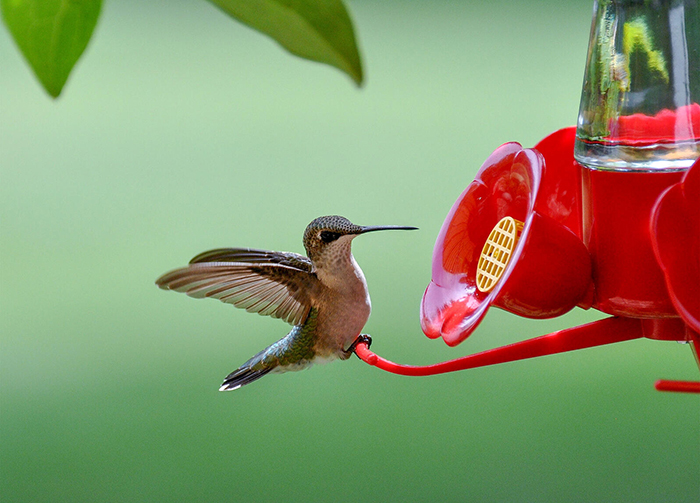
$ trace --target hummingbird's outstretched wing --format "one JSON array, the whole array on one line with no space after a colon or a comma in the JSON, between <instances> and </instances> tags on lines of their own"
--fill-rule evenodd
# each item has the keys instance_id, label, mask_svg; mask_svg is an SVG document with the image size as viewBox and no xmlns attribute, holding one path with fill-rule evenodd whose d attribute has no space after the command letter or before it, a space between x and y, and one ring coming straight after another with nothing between
<instances>
[{"instance_id":1,"label":"hummingbird's outstretched wing","mask_svg":"<svg viewBox=\"0 0 700 503\"><path fill-rule=\"evenodd\" d=\"M311 307L311 298L318 284L318 280L312 270L312 263L308 258L294 253L247 249L231 248L214 250L202 253L191 260L189 266L172 271L160 277L156 282L159 287L185 293L194 298L215 298L251 312L282 319L293 325L298 325L304 322Z\"/></svg>"}]
</instances>

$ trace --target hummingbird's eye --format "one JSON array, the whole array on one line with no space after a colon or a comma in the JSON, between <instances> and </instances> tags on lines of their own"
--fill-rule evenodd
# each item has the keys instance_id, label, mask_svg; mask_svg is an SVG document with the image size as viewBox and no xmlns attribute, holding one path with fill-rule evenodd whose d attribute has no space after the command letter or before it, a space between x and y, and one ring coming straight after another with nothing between
<instances>
[{"instance_id":1,"label":"hummingbird's eye","mask_svg":"<svg viewBox=\"0 0 700 503\"><path fill-rule=\"evenodd\" d=\"M327 231L321 231L320 234L320 239L325 243L329 243L336 240L340 237L340 234L335 232Z\"/></svg>"}]
</instances>

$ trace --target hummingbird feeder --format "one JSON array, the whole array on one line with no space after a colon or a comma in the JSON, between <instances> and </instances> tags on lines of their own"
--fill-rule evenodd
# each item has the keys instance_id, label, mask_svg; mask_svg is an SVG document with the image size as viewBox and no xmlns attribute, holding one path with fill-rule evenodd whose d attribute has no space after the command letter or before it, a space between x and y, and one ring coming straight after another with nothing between
<instances>
[{"instance_id":1,"label":"hummingbird feeder","mask_svg":"<svg viewBox=\"0 0 700 503\"><path fill-rule=\"evenodd\" d=\"M688 343L700 368L700 70L700 2L696 0L661 0L653 3L628 0L598 0L595 5L577 127L558 130L529 150L516 143L506 143L494 151L449 211L435 243L432 262L432 278L421 303L421 326L428 338L442 338L450 347L459 344L473 332L492 305L527 318L541 319L559 316L575 308L595 309L610 316L601 320L427 367L397 365L375 355L364 342L357 345L357 355L368 363L402 375L427 375L500 363L642 338ZM656 383L657 390L700 393L700 382L661 380Z\"/></svg>"}]
</instances>

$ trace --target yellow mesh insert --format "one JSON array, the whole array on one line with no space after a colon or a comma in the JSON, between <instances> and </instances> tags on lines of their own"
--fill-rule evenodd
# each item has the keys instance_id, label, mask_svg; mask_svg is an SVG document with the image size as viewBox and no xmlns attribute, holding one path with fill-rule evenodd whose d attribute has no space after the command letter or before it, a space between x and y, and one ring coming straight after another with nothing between
<instances>
[{"instance_id":1,"label":"yellow mesh insert","mask_svg":"<svg viewBox=\"0 0 700 503\"><path fill-rule=\"evenodd\" d=\"M500 279L511 257L519 238L523 228L523 222L516 220L511 217L503 217L496 225L490 233L481 253L478 264L476 278L477 289L482 292L487 292L491 291Z\"/></svg>"}]
</instances>

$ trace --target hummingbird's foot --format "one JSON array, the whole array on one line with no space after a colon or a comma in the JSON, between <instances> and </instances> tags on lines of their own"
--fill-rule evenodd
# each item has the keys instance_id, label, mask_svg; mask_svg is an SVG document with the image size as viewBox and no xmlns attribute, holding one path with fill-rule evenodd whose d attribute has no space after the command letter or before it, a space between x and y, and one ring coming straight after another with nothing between
<instances>
[{"instance_id":1,"label":"hummingbird's foot","mask_svg":"<svg viewBox=\"0 0 700 503\"><path fill-rule=\"evenodd\" d=\"M365 343L369 349L372 342L371 336L367 334L360 334L350 346L346 351L345 349L342 359L347 359L355 352L356 346L360 343Z\"/></svg>"}]
</instances>

